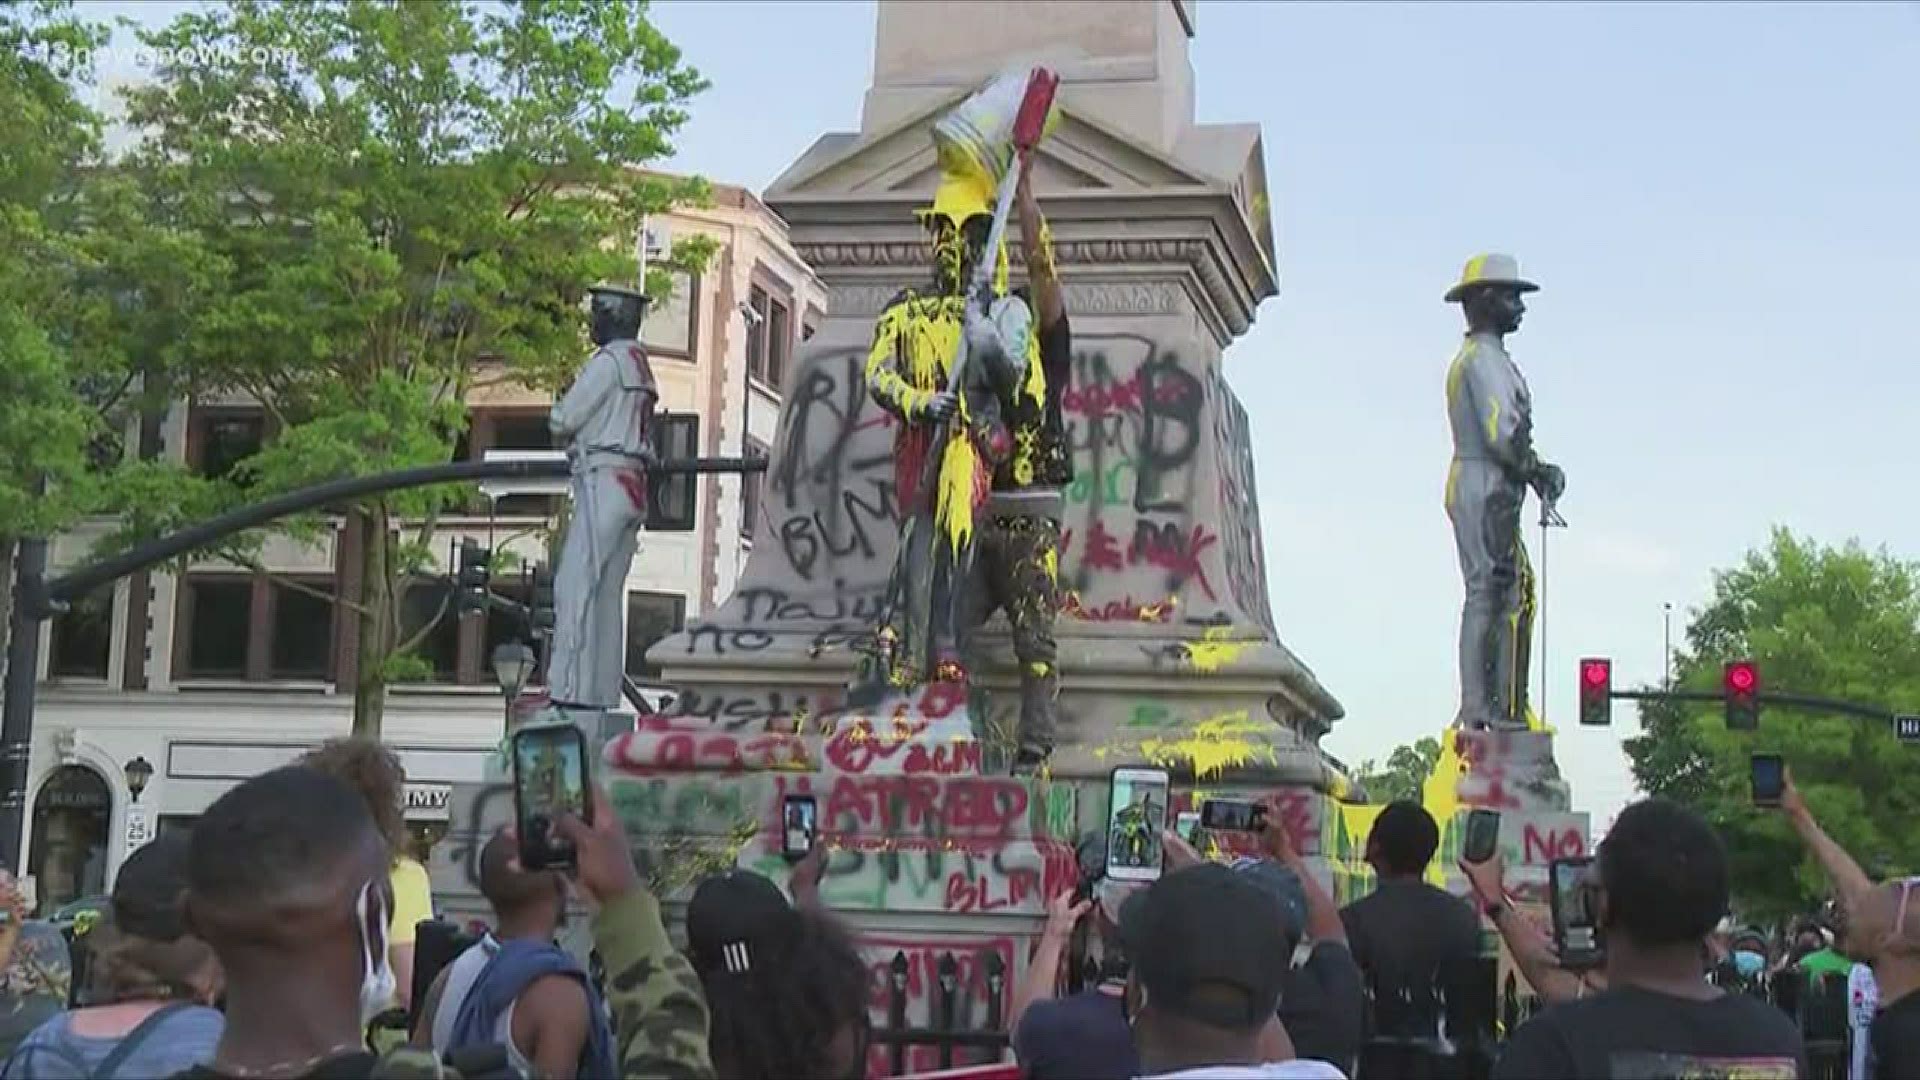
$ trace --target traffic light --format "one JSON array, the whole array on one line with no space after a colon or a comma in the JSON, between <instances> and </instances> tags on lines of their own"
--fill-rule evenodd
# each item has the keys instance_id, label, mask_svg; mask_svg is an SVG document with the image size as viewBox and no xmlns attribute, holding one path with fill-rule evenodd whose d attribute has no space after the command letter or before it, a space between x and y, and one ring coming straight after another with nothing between
<instances>
[{"instance_id":1,"label":"traffic light","mask_svg":"<svg viewBox=\"0 0 1920 1080\"><path fill-rule=\"evenodd\" d=\"M1758 726L1760 682L1757 666L1751 661L1743 660L1729 663L1725 666L1723 683L1726 725L1729 730L1756 730Z\"/></svg>"},{"instance_id":2,"label":"traffic light","mask_svg":"<svg viewBox=\"0 0 1920 1080\"><path fill-rule=\"evenodd\" d=\"M485 612L489 608L490 562L491 552L474 541L464 540L459 550L458 567L456 582L458 609L462 615Z\"/></svg>"},{"instance_id":3,"label":"traffic light","mask_svg":"<svg viewBox=\"0 0 1920 1080\"><path fill-rule=\"evenodd\" d=\"M1580 698L1579 721L1582 725L1605 726L1610 724L1611 714L1611 660L1604 658L1587 658L1580 661Z\"/></svg>"},{"instance_id":4,"label":"traffic light","mask_svg":"<svg viewBox=\"0 0 1920 1080\"><path fill-rule=\"evenodd\" d=\"M554 602L554 576L545 563L532 566L532 580L530 594L530 618L533 632L538 636L552 633L555 619Z\"/></svg>"}]
</instances>

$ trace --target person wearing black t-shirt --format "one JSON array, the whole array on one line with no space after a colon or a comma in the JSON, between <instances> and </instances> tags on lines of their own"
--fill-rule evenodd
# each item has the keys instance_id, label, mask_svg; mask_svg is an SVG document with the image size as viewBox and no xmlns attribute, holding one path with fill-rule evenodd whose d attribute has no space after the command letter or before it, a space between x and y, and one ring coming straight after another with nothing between
<instances>
[{"instance_id":1,"label":"person wearing black t-shirt","mask_svg":"<svg viewBox=\"0 0 1920 1080\"><path fill-rule=\"evenodd\" d=\"M1920 894L1920 879L1910 878L1875 886L1856 861L1821 829L1788 771L1784 781L1780 809L1832 881L1840 895L1838 949L1843 955L1871 966L1880 1004L1869 1031L1871 1073L1878 1080L1909 1080L1920 1075Z\"/></svg>"},{"instance_id":2,"label":"person wearing black t-shirt","mask_svg":"<svg viewBox=\"0 0 1920 1080\"><path fill-rule=\"evenodd\" d=\"M1471 904L1427 883L1422 877L1438 846L1440 835L1435 819L1419 804L1403 800L1388 804L1377 817L1366 842L1366 859L1379 877L1376 891L1340 911L1353 957L1363 973L1372 998L1369 1029L1358 1073L1379 1078L1424 1074L1440 1058L1449 1057L1471 1037L1476 959L1479 952L1479 921Z\"/></svg>"},{"instance_id":3,"label":"person wearing black t-shirt","mask_svg":"<svg viewBox=\"0 0 1920 1080\"><path fill-rule=\"evenodd\" d=\"M1725 993L1705 980L1702 945L1729 908L1729 874L1725 851L1711 827L1695 813L1669 801L1649 798L1621 812L1599 849L1599 923L1604 935L1608 989L1596 995L1550 1008L1517 1029L1497 1064L1493 1076L1517 1080L1550 1077L1578 1080L1633 1080L1701 1076L1737 1076L1750 1080L1793 1080L1807 1075L1806 1052L1796 1025L1784 1013L1748 995Z\"/></svg>"}]
</instances>

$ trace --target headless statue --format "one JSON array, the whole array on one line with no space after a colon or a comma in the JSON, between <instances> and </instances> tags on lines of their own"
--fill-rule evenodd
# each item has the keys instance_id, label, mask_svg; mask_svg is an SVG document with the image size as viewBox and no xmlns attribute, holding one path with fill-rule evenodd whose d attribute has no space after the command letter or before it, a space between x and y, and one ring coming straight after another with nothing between
<instances>
[{"instance_id":1,"label":"headless statue","mask_svg":"<svg viewBox=\"0 0 1920 1080\"><path fill-rule=\"evenodd\" d=\"M1465 591L1459 642L1461 701L1455 724L1467 728L1528 728L1527 675L1534 607L1534 583L1521 532L1521 512L1526 490L1531 487L1549 508L1564 494L1563 470L1540 459L1533 447L1531 401L1527 383L1505 349L1504 337L1518 330L1525 308L1521 295L1538 287L1521 278L1512 256L1488 253L1471 259L1445 300L1461 304L1469 330L1447 373L1447 408L1454 449L1446 490L1446 507L1454 531Z\"/></svg>"}]
</instances>

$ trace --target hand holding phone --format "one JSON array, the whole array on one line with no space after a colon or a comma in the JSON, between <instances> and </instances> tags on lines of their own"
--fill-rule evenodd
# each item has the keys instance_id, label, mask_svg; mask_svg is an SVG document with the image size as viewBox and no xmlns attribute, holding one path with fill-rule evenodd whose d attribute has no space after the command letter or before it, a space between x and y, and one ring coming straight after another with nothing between
<instances>
[{"instance_id":1,"label":"hand holding phone","mask_svg":"<svg viewBox=\"0 0 1920 1080\"><path fill-rule=\"evenodd\" d=\"M782 854L789 863L798 863L814 850L817 839L817 802L813 795L787 795L783 801L782 820Z\"/></svg>"},{"instance_id":2,"label":"hand holding phone","mask_svg":"<svg viewBox=\"0 0 1920 1080\"><path fill-rule=\"evenodd\" d=\"M1106 877L1127 881L1152 881L1161 877L1163 854L1163 833L1166 829L1170 786L1166 770L1124 767L1114 770L1110 777Z\"/></svg>"},{"instance_id":3,"label":"hand holding phone","mask_svg":"<svg viewBox=\"0 0 1920 1080\"><path fill-rule=\"evenodd\" d=\"M1750 760L1751 786L1753 805L1760 807L1779 807L1781 803L1785 787L1785 770L1782 756L1777 754L1752 754Z\"/></svg>"},{"instance_id":4,"label":"hand holding phone","mask_svg":"<svg viewBox=\"0 0 1920 1080\"><path fill-rule=\"evenodd\" d=\"M1476 864L1484 863L1496 853L1501 819L1499 811L1475 807L1468 815L1462 851L1463 861Z\"/></svg>"},{"instance_id":5,"label":"hand holding phone","mask_svg":"<svg viewBox=\"0 0 1920 1080\"><path fill-rule=\"evenodd\" d=\"M588 753L583 733L570 723L522 726L512 734L510 746L513 766L516 830L521 867L529 871L577 865L575 844L555 827L563 816L573 816L592 826L595 818L587 772Z\"/></svg>"},{"instance_id":6,"label":"hand holding phone","mask_svg":"<svg viewBox=\"0 0 1920 1080\"><path fill-rule=\"evenodd\" d=\"M1589 857L1554 859L1549 868L1551 909L1553 921L1553 940L1562 968L1576 972L1599 968L1604 961L1604 951L1598 924L1597 887L1592 878L1593 860Z\"/></svg>"}]
</instances>

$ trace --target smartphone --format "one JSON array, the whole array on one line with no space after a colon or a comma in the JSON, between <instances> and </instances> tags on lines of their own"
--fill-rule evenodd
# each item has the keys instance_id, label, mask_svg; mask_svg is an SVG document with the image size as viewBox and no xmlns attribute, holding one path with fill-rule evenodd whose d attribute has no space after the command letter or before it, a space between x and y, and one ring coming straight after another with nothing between
<instances>
[{"instance_id":1,"label":"smartphone","mask_svg":"<svg viewBox=\"0 0 1920 1080\"><path fill-rule=\"evenodd\" d=\"M1133 881L1153 881L1161 876L1163 856L1161 835L1166 826L1169 801L1169 778L1166 770L1123 767L1113 770L1110 779L1106 875L1116 880Z\"/></svg>"},{"instance_id":2,"label":"smartphone","mask_svg":"<svg viewBox=\"0 0 1920 1080\"><path fill-rule=\"evenodd\" d=\"M1750 761L1752 800L1755 806L1766 807L1776 807L1780 805L1784 787L1784 760L1779 754L1752 754Z\"/></svg>"},{"instance_id":3,"label":"smartphone","mask_svg":"<svg viewBox=\"0 0 1920 1080\"><path fill-rule=\"evenodd\" d=\"M1190 845L1195 843L1195 836L1201 825L1201 814L1193 811L1187 811L1176 814L1174 829L1176 834Z\"/></svg>"},{"instance_id":4,"label":"smartphone","mask_svg":"<svg viewBox=\"0 0 1920 1080\"><path fill-rule=\"evenodd\" d=\"M782 813L783 829L782 854L790 862L798 862L811 852L817 839L817 802L813 795L787 795L784 800Z\"/></svg>"},{"instance_id":5,"label":"smartphone","mask_svg":"<svg viewBox=\"0 0 1920 1080\"><path fill-rule=\"evenodd\" d=\"M583 733L571 724L546 724L519 727L511 736L516 824L521 865L528 870L575 866L577 857L571 842L558 834L553 825L561 813L570 813L591 824L592 812L587 771L588 754Z\"/></svg>"},{"instance_id":6,"label":"smartphone","mask_svg":"<svg viewBox=\"0 0 1920 1080\"><path fill-rule=\"evenodd\" d=\"M1462 851L1464 861L1477 864L1485 862L1493 856L1497 849L1501 817L1499 811L1477 808L1469 811Z\"/></svg>"},{"instance_id":7,"label":"smartphone","mask_svg":"<svg viewBox=\"0 0 1920 1080\"><path fill-rule=\"evenodd\" d=\"M1259 831L1264 822L1266 808L1260 804L1237 800L1209 799L1202 807L1201 824L1203 828L1233 831Z\"/></svg>"},{"instance_id":8,"label":"smartphone","mask_svg":"<svg viewBox=\"0 0 1920 1080\"><path fill-rule=\"evenodd\" d=\"M1568 970L1581 971L1598 968L1605 959L1597 921L1595 899L1596 887L1592 878L1592 857L1554 859L1550 865L1550 900L1555 944L1560 957L1560 966Z\"/></svg>"}]
</instances>

